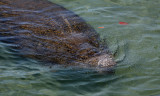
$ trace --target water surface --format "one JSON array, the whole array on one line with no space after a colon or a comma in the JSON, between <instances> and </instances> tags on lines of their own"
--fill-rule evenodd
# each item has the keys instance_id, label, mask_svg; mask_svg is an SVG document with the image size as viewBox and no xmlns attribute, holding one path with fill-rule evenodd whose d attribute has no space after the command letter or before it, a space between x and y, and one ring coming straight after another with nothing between
<instances>
[{"instance_id":1,"label":"water surface","mask_svg":"<svg viewBox=\"0 0 160 96\"><path fill-rule=\"evenodd\" d=\"M116 54L114 58L118 61L120 61L117 66L114 74L100 74L88 69L74 68L69 68L57 67L51 68L41 62L31 59L17 56L10 48L8 44L0 43L0 96L160 96L160 86L159 88L160 80L160 43L160 13L160 1L158 0L50 0L53 2L61 5L68 9L73 11L80 16L84 18L87 22L93 26L100 35L101 38L106 40L106 43L111 51ZM120 25L119 22L127 22L129 25ZM99 27L105 27L103 28L97 28Z\"/></svg>"}]
</instances>

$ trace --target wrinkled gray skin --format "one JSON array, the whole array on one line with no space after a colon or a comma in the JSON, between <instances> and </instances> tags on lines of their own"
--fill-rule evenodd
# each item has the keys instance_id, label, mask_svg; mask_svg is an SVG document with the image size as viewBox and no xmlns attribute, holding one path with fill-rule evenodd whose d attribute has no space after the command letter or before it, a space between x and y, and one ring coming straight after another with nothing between
<instances>
[{"instance_id":1,"label":"wrinkled gray skin","mask_svg":"<svg viewBox=\"0 0 160 96\"><path fill-rule=\"evenodd\" d=\"M14 44L17 49L18 47L19 54L33 58L58 64L62 64L71 65L77 64L74 62L79 62L78 64L87 65L91 67L95 67L99 71L105 70L112 67L116 64L113 59L113 56L107 51L105 47L100 44L100 40L98 35L95 31L90 25L86 24L84 20L77 15L61 6L50 2L46 0L1 0L0 3L0 40L5 42Z\"/></svg>"}]
</instances>

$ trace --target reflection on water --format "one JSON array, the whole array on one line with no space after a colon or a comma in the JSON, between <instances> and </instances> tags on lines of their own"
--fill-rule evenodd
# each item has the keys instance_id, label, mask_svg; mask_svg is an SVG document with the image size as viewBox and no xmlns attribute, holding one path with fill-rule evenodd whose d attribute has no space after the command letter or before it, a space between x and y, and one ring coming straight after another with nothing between
<instances>
[{"instance_id":1,"label":"reflection on water","mask_svg":"<svg viewBox=\"0 0 160 96\"><path fill-rule=\"evenodd\" d=\"M160 9L160 0L154 0L150 1L146 0L100 0L102 1L96 0L80 0L51 0L54 2L62 5L78 14L82 17L95 28L102 38L105 38L108 46L113 53L116 52L116 59L121 61L117 66L114 74L103 74L95 73L93 70L76 68L68 68L55 66L53 67L45 66L40 62L30 59L17 56L15 52L11 51L10 46L4 43L0 43L0 95L5 96L67 96L132 96L156 96L160 95L159 87L160 81L159 73L160 64L159 66L160 58L160 43L159 45L160 40L159 35L160 37L160 13L159 15ZM119 25L118 22L128 22L128 25ZM97 27L103 27L105 28L100 29Z\"/></svg>"}]
</instances>

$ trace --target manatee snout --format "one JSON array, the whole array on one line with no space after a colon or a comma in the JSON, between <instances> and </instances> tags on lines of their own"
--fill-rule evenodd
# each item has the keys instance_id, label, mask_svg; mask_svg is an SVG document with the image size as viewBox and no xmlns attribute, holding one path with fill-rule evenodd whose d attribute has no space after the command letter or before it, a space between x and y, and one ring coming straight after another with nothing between
<instances>
[{"instance_id":1,"label":"manatee snout","mask_svg":"<svg viewBox=\"0 0 160 96\"><path fill-rule=\"evenodd\" d=\"M116 64L114 60L113 61L113 56L107 54L97 57L99 58L98 63L97 63L99 68L108 68L114 66Z\"/></svg>"},{"instance_id":2,"label":"manatee snout","mask_svg":"<svg viewBox=\"0 0 160 96\"><path fill-rule=\"evenodd\" d=\"M113 69L116 64L116 62L114 60L112 55L110 54L105 54L107 53L104 54L90 58L91 59L86 60L86 63L94 67L95 67L98 72L109 72L113 71Z\"/></svg>"},{"instance_id":3,"label":"manatee snout","mask_svg":"<svg viewBox=\"0 0 160 96\"><path fill-rule=\"evenodd\" d=\"M117 63L113 60L113 56L111 55L105 54L107 55L103 55L99 57L98 65L96 69L97 69L98 72L103 73L107 72L108 73L113 73L114 72L114 68L116 64Z\"/></svg>"}]
</instances>

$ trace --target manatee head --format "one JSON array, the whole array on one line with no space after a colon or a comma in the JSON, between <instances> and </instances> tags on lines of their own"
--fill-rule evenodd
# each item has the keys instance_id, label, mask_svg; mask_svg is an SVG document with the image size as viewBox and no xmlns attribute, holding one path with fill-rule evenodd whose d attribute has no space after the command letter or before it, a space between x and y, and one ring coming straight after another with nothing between
<instances>
[{"instance_id":1,"label":"manatee head","mask_svg":"<svg viewBox=\"0 0 160 96\"><path fill-rule=\"evenodd\" d=\"M113 59L113 56L109 54L102 54L104 55L99 55L88 59L84 62L94 67L96 67L96 70L99 72L109 72L113 71L113 67L117 64L116 63Z\"/></svg>"}]
</instances>

